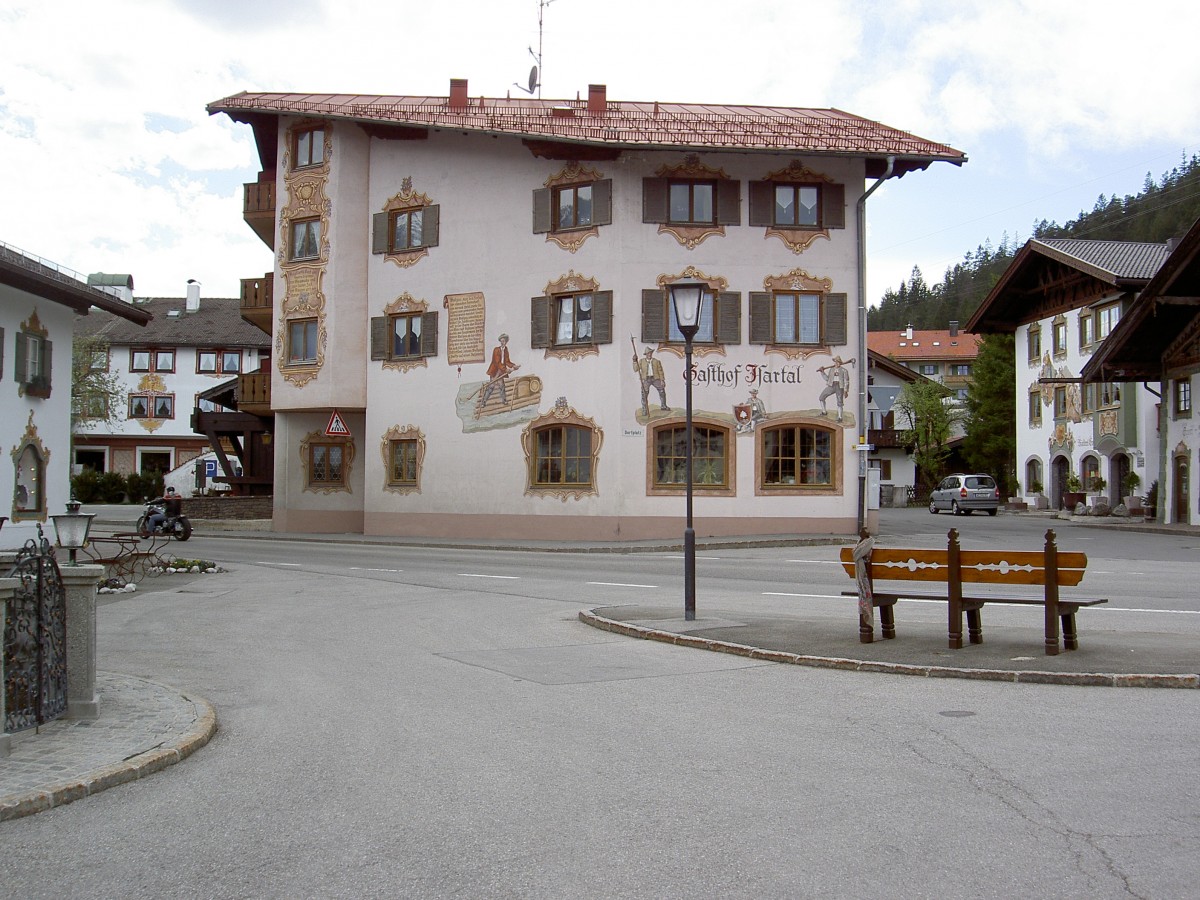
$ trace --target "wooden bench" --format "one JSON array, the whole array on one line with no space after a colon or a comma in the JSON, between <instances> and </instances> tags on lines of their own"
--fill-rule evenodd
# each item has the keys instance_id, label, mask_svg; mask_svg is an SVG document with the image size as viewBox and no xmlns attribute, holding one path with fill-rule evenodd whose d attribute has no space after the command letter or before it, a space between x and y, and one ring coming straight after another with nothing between
<instances>
[{"instance_id":1,"label":"wooden bench","mask_svg":"<svg viewBox=\"0 0 1200 900\"><path fill-rule=\"evenodd\" d=\"M136 532L124 533L115 533L107 537L90 537L83 550L93 563L105 565L109 581L138 582L143 578L149 568L165 564L159 552L170 539L170 535L154 535L144 538Z\"/></svg>"},{"instance_id":2,"label":"wooden bench","mask_svg":"<svg viewBox=\"0 0 1200 900\"><path fill-rule=\"evenodd\" d=\"M1063 645L1068 651L1079 648L1075 617L1079 608L1107 603L1106 599L1061 598L1059 588L1079 585L1088 564L1084 552L1059 552L1054 531L1047 530L1043 551L961 550L957 529L949 530L946 550L873 549L869 557L869 575L873 596L872 606L879 609L883 639L895 638L894 607L899 599L938 600L948 603L948 636L950 649L962 648L962 618L966 612L970 644L982 643L981 611L986 603L1044 606L1046 655L1059 654L1059 625L1061 620ZM1042 597L980 593L964 595L963 584L984 584L1006 586L1042 586ZM924 592L900 587L881 591L877 586L880 581L940 583L946 586L945 592ZM856 577L853 547L842 548L839 560L852 579ZM874 627L860 613L860 642L869 643L874 640ZM858 591L843 591L844 596L858 596Z\"/></svg>"}]
</instances>

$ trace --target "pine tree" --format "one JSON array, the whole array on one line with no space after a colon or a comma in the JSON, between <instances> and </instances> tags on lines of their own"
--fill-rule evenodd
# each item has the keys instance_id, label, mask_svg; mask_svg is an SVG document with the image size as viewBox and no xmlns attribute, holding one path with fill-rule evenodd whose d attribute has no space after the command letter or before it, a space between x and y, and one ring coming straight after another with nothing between
<instances>
[{"instance_id":1,"label":"pine tree","mask_svg":"<svg viewBox=\"0 0 1200 900\"><path fill-rule=\"evenodd\" d=\"M1013 335L984 335L973 368L967 399L967 424L963 447L964 454L972 471L993 474L1006 497L1016 492L1015 458L1016 454L1015 352Z\"/></svg>"}]
</instances>

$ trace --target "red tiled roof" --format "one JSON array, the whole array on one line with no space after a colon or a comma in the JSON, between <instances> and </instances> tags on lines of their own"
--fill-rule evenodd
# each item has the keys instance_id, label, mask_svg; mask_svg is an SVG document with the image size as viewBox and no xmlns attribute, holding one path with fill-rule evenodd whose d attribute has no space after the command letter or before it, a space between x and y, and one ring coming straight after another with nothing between
<instances>
[{"instance_id":1,"label":"red tiled roof","mask_svg":"<svg viewBox=\"0 0 1200 900\"><path fill-rule=\"evenodd\" d=\"M867 340L869 350L886 357L899 361L950 359L972 359L978 356L981 336L960 331L953 338L948 330L913 330L911 339L906 336L906 332L868 332Z\"/></svg>"},{"instance_id":2,"label":"red tiled roof","mask_svg":"<svg viewBox=\"0 0 1200 900\"><path fill-rule=\"evenodd\" d=\"M960 165L967 160L961 151L837 109L819 109L614 101L604 100L602 87L600 100L545 100L533 98L469 98L454 107L448 97L243 92L209 104L209 114L224 112L238 122L264 115L306 115L391 125L443 128L597 146L796 152L877 158L896 157L898 175L940 160ZM589 106L603 109L598 115L589 110Z\"/></svg>"}]
</instances>

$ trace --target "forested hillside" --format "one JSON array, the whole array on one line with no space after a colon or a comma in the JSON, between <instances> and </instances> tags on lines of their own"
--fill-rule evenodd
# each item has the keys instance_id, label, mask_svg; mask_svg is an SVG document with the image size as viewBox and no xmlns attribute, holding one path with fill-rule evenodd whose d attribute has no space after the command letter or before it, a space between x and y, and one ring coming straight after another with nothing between
<instances>
[{"instance_id":1,"label":"forested hillside","mask_svg":"<svg viewBox=\"0 0 1200 900\"><path fill-rule=\"evenodd\" d=\"M1200 155L1184 155L1179 165L1161 176L1157 183L1149 173L1139 194L1122 198L1100 195L1093 209L1062 225L1044 220L1035 223L1032 237L1041 239L1058 238L1160 242L1183 235L1200 216ZM947 270L939 283L928 284L922 272L915 266L909 279L896 289L888 289L879 305L868 310L868 331L899 330L910 324L916 329L945 329L952 319L964 325L1001 275L1025 241L1004 235L997 247L989 242L965 254L963 260Z\"/></svg>"}]
</instances>

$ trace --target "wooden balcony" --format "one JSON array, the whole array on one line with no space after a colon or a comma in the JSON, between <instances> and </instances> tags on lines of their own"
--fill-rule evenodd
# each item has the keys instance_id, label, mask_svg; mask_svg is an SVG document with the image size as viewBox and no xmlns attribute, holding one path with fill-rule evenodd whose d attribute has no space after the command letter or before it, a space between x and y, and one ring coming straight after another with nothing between
<instances>
[{"instance_id":1,"label":"wooden balcony","mask_svg":"<svg viewBox=\"0 0 1200 900\"><path fill-rule=\"evenodd\" d=\"M272 334L273 304L273 273L267 273L260 278L241 279L241 297L240 308L242 319L257 327L268 335Z\"/></svg>"},{"instance_id":2,"label":"wooden balcony","mask_svg":"<svg viewBox=\"0 0 1200 900\"><path fill-rule=\"evenodd\" d=\"M877 450L898 448L907 449L907 432L903 430L891 429L868 429L868 443L874 446Z\"/></svg>"},{"instance_id":3,"label":"wooden balcony","mask_svg":"<svg viewBox=\"0 0 1200 900\"><path fill-rule=\"evenodd\" d=\"M276 205L276 182L263 179L265 173L260 173L258 182L244 184L244 220L267 246L274 251L275 237Z\"/></svg>"},{"instance_id":4,"label":"wooden balcony","mask_svg":"<svg viewBox=\"0 0 1200 900\"><path fill-rule=\"evenodd\" d=\"M271 375L269 371L238 375L237 396L238 410L261 416L267 416L271 411Z\"/></svg>"}]
</instances>

